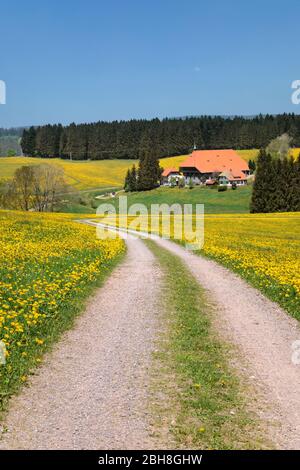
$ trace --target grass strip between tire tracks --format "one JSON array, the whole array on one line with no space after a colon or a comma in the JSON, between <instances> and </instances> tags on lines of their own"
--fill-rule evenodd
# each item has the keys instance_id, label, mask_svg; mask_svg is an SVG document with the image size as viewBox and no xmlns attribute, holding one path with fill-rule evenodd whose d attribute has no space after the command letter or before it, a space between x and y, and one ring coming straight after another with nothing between
<instances>
[{"instance_id":1,"label":"grass strip between tire tracks","mask_svg":"<svg viewBox=\"0 0 300 470\"><path fill-rule=\"evenodd\" d=\"M159 350L156 354L154 386L156 391L160 390L160 399L155 401L156 414L163 417L163 424L160 417L155 425L157 429L167 427L176 445L181 448L222 449L248 449L270 447L265 443L264 433L256 416L246 403L246 396L251 392L241 385L236 373L230 363L230 357L234 351L218 337L212 325L213 307L209 305L205 291L199 285L179 258L149 239L146 243L156 257L164 273L165 279L163 291L163 298L165 303L166 329L162 332Z\"/></svg>"}]
</instances>

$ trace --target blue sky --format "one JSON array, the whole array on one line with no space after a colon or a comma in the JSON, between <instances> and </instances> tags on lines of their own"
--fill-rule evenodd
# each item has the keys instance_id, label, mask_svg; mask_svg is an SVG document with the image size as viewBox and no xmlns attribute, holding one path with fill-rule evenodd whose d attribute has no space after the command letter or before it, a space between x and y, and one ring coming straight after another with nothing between
<instances>
[{"instance_id":1,"label":"blue sky","mask_svg":"<svg viewBox=\"0 0 300 470\"><path fill-rule=\"evenodd\" d=\"M0 105L0 127L60 122L62 123L122 119L208 114L222 115L291 112L300 113L300 107L291 103L291 82L300 78L299 59L299 25L300 4L298 0L284 1L255 0L244 2L231 0L150 0L64 0L30 0L24 1L3 0L0 7L1 39L0 79L7 83L7 105Z\"/></svg>"}]
</instances>

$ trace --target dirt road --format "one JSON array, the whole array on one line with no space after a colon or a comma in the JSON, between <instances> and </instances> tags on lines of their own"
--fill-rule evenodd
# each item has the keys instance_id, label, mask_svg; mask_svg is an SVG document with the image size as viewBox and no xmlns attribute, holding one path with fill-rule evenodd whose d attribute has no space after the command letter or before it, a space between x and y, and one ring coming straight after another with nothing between
<instances>
[{"instance_id":1,"label":"dirt road","mask_svg":"<svg viewBox=\"0 0 300 470\"><path fill-rule=\"evenodd\" d=\"M149 418L147 414L149 368L158 322L157 300L161 274L151 253L141 240L127 240L128 251L126 259L113 273L106 283L96 294L89 304L86 312L78 319L74 328L66 334L46 360L38 372L30 381L29 387L24 388L20 395L12 400L5 426L8 430L3 436L0 442L0 449L145 449L156 447L151 437Z\"/></svg>"},{"instance_id":2,"label":"dirt road","mask_svg":"<svg viewBox=\"0 0 300 470\"><path fill-rule=\"evenodd\" d=\"M156 239L157 243L180 257L187 265L194 276L207 291L209 296L216 306L216 327L232 344L237 346L239 353L236 363L240 369L256 386L260 396L258 400L264 403L258 403L262 417L275 425L270 431L272 440L278 447L286 449L300 449L300 364L295 364L292 360L292 354L297 360L297 354L292 348L295 341L300 340L300 326L298 321L290 317L276 304L267 299L258 291L250 286L238 276L213 261L196 255L182 247L168 240Z\"/></svg>"},{"instance_id":3,"label":"dirt road","mask_svg":"<svg viewBox=\"0 0 300 470\"><path fill-rule=\"evenodd\" d=\"M148 386L148 375L156 332L159 328L160 306L158 302L161 273L151 253L140 239L134 240L131 235L127 240L128 252L126 261L119 267L91 301L86 312L78 320L74 329L66 334L26 389L13 400L5 425L8 429L1 442L1 448L54 449L109 449L150 448L156 445L150 433L150 422L147 414ZM237 348L236 363L239 372L253 382L258 392L258 408L261 412L262 418L274 423L270 428L271 436L277 447L285 449L300 449L300 366L292 361L292 343L300 338L300 324L236 275L212 261L198 256L175 243L157 238L156 243L176 254L185 262L196 279L207 291L215 306L215 325L219 332Z\"/></svg>"},{"instance_id":4,"label":"dirt road","mask_svg":"<svg viewBox=\"0 0 300 470\"><path fill-rule=\"evenodd\" d=\"M214 302L216 314L215 327L224 338L237 347L236 364L241 374L245 375L256 387L258 394L258 409L263 419L275 425L270 428L270 436L277 447L285 449L300 449L300 366L291 358L300 359L300 345L295 351L295 341L300 340L300 326L298 321L292 318L275 303L267 299L257 290L249 285L237 275L213 261L197 255L173 242L154 236L153 239L161 246L180 257L186 264L196 279L207 290L209 298Z\"/></svg>"}]
</instances>

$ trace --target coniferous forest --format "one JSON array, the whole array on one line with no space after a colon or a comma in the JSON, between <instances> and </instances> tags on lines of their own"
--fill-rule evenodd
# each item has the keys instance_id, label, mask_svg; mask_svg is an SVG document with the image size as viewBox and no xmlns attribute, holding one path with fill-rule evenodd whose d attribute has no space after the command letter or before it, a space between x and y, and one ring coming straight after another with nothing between
<instances>
[{"instance_id":1,"label":"coniferous forest","mask_svg":"<svg viewBox=\"0 0 300 470\"><path fill-rule=\"evenodd\" d=\"M294 159L291 157L275 158L263 148L258 155L257 164L256 175L253 188L250 210L253 213L286 212L294 212L300 211L300 158Z\"/></svg>"},{"instance_id":2,"label":"coniferous forest","mask_svg":"<svg viewBox=\"0 0 300 470\"><path fill-rule=\"evenodd\" d=\"M137 159L141 157L146 149L150 146L156 158L189 153L195 144L200 149L233 148L238 149L259 148L266 147L270 141L281 134L287 133L293 138L292 145L300 147L300 115L290 114L260 116L252 117L232 117L208 116L168 119L138 120L90 123L92 124L48 125L24 129L21 144L24 155L42 157L58 157L77 160L88 159L94 160L111 159Z\"/></svg>"}]
</instances>

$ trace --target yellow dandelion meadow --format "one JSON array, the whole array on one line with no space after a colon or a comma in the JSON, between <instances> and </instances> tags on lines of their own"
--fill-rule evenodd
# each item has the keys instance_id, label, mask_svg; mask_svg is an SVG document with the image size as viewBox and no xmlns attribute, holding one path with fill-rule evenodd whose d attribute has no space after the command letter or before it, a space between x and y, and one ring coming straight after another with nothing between
<instances>
[{"instance_id":1,"label":"yellow dandelion meadow","mask_svg":"<svg viewBox=\"0 0 300 470\"><path fill-rule=\"evenodd\" d=\"M0 337L6 348L6 364L1 368L0 389L4 397L7 392L12 376L25 377L27 361L36 354L37 346L43 345L51 337L53 330L58 331L68 327L70 307L86 287L97 280L103 271L117 255L124 250L124 243L121 239L97 240L94 228L71 221L71 215L53 214L20 213L11 211L0 211Z\"/></svg>"}]
</instances>

